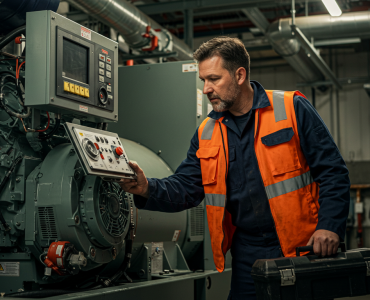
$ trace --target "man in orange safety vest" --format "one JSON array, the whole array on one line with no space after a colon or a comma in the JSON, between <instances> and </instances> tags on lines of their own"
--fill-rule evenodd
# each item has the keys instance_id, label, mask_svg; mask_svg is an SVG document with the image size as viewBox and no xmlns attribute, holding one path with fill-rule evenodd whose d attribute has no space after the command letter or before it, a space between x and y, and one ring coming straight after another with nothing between
<instances>
[{"instance_id":1,"label":"man in orange safety vest","mask_svg":"<svg viewBox=\"0 0 370 300\"><path fill-rule=\"evenodd\" d=\"M180 211L196 206L205 199L214 262L219 273L225 269L225 256L230 247L233 255L231 288L229 299L255 299L255 292L250 273L251 267L256 259L284 256L290 257L295 256L295 247L313 244L314 253L324 256L336 254L340 239L344 238L345 224L349 208L349 181L347 168L327 128L316 111L302 93L295 91L265 90L258 82L250 80L250 58L242 42L235 38L219 37L205 43L193 54L199 65L199 76L204 83L203 93L207 95L213 110L198 128L191 142L187 157L172 176L162 179L146 178L142 169L136 164L130 164L138 176L136 181L124 179L120 183L124 191L135 194L135 203L138 208L170 212Z\"/></svg>"}]
</instances>

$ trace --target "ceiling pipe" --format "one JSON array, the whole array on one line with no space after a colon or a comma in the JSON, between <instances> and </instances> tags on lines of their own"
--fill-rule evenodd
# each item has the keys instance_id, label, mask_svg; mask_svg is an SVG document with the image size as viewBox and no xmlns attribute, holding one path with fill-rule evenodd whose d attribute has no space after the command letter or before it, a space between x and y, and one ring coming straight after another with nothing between
<instances>
[{"instance_id":1,"label":"ceiling pipe","mask_svg":"<svg viewBox=\"0 0 370 300\"><path fill-rule=\"evenodd\" d=\"M172 40L173 46L172 50L178 53L177 60L188 60L193 59L192 55L192 51L186 44L142 12L136 7L130 3L124 0L66 0L72 5L103 23L119 32L127 43L134 49L140 49L148 45L148 39L142 36L146 31L147 26L150 26L154 30L160 29L160 32L153 32L159 39L160 44L164 47Z\"/></svg>"},{"instance_id":2,"label":"ceiling pipe","mask_svg":"<svg viewBox=\"0 0 370 300\"><path fill-rule=\"evenodd\" d=\"M363 12L346 13L339 17L332 17L329 15L322 15L303 17L296 17L294 23L308 40L312 39L332 39L352 37L366 38L370 38L370 11L361 11ZM306 82L322 81L324 79L322 73L307 56L307 52L303 48L300 43L292 33L292 17L285 19L280 19L270 24L267 33L270 42L275 51L287 60L290 65L299 73Z\"/></svg>"}]
</instances>

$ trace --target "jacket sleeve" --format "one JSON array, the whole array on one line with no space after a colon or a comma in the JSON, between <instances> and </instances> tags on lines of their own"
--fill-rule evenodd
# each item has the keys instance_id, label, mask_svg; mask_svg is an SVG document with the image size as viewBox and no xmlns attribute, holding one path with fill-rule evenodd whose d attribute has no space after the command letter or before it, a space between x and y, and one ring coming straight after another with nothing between
<instances>
[{"instance_id":1,"label":"jacket sleeve","mask_svg":"<svg viewBox=\"0 0 370 300\"><path fill-rule=\"evenodd\" d=\"M347 219L349 211L350 193L349 191L350 187L349 173L344 161L329 131L321 118L315 109L308 100L300 96L294 96L294 104L301 147L310 168L311 174L315 182L319 183L319 202L320 206L316 230L323 229L337 233L342 240L344 239Z\"/></svg>"},{"instance_id":2,"label":"jacket sleeve","mask_svg":"<svg viewBox=\"0 0 370 300\"><path fill-rule=\"evenodd\" d=\"M199 158L197 158L196 153L199 147L198 133L198 129L197 129L192 139L186 158L177 169L174 175L162 179L148 178L150 196L148 199L135 195L134 198L135 206L140 209L165 212L177 212L194 207L198 206L204 198L204 189L202 183L202 178Z\"/></svg>"}]
</instances>

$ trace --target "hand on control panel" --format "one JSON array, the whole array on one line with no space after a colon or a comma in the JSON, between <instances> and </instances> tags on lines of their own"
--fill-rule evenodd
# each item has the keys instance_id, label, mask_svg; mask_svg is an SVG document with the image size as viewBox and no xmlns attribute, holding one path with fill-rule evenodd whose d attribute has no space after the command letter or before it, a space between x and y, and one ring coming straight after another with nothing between
<instances>
[{"instance_id":1,"label":"hand on control panel","mask_svg":"<svg viewBox=\"0 0 370 300\"><path fill-rule=\"evenodd\" d=\"M124 191L130 193L137 195L139 195L145 198L149 198L149 187L147 179L142 169L135 163L129 162L129 165L137 175L137 179L136 180L132 179L120 179L122 180L118 183Z\"/></svg>"}]
</instances>

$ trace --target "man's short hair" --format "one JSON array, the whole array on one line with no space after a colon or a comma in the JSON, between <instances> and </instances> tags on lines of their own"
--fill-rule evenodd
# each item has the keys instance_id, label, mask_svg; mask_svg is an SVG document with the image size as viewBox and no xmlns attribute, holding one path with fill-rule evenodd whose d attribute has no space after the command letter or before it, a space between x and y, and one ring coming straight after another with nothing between
<instances>
[{"instance_id":1,"label":"man's short hair","mask_svg":"<svg viewBox=\"0 0 370 300\"><path fill-rule=\"evenodd\" d=\"M216 56L220 56L223 60L223 67L233 76L238 68L242 67L246 69L247 74L247 78L249 81L250 69L250 57L244 45L238 38L234 38L223 36L212 39L204 43L197 49L193 55L194 59L199 63L209 58Z\"/></svg>"}]
</instances>

